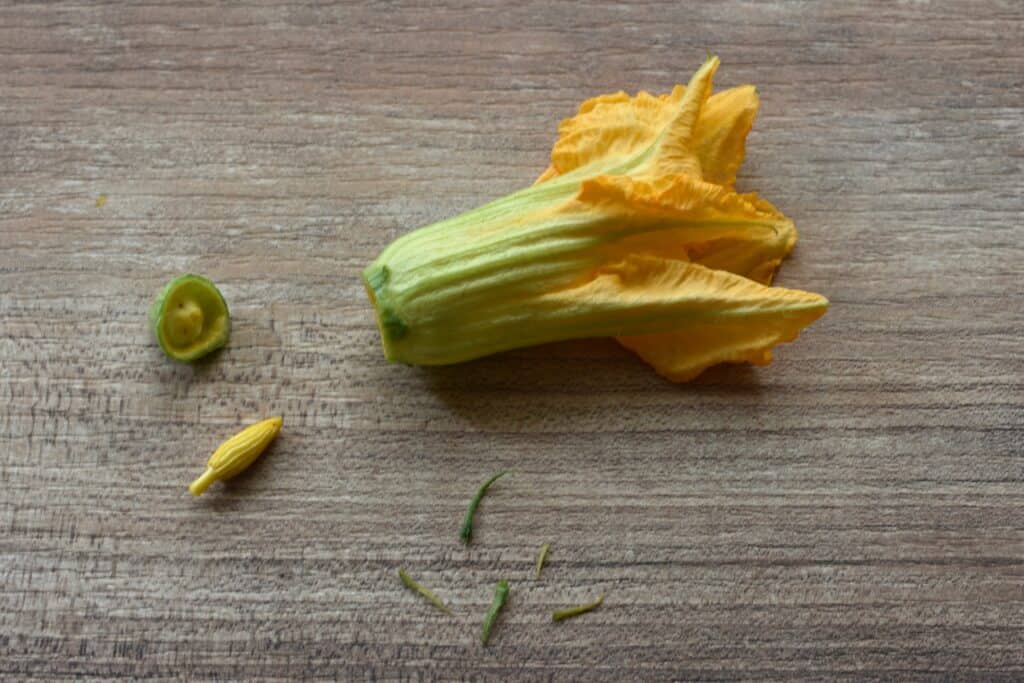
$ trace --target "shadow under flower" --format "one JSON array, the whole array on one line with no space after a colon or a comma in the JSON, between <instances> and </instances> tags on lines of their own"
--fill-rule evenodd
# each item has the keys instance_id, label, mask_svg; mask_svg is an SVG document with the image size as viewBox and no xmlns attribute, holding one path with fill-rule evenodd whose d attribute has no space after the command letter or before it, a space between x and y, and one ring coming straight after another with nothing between
<instances>
[{"instance_id":1,"label":"shadow under flower","mask_svg":"<svg viewBox=\"0 0 1024 683\"><path fill-rule=\"evenodd\" d=\"M633 354L609 339L588 339L551 344L506 352L456 365L417 368L420 379L447 407L476 428L491 431L577 431L584 424L600 424L603 414L622 431L644 428L646 420L644 406L654 403L663 411L674 403L682 410L709 403L741 403L756 412L765 394L758 369L746 364L723 364L711 368L694 380L679 384L665 380Z\"/></svg>"}]
</instances>

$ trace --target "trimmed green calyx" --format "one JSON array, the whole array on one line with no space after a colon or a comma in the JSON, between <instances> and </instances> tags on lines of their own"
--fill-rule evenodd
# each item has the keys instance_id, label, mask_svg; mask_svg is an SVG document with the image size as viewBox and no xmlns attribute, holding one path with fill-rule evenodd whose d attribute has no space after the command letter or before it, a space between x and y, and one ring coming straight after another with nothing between
<instances>
[{"instance_id":1,"label":"trimmed green calyx","mask_svg":"<svg viewBox=\"0 0 1024 683\"><path fill-rule=\"evenodd\" d=\"M228 340L230 331L230 318L226 302L218 289L210 280L198 275L186 274L173 279L164 287L150 308L149 315L150 326L162 350L172 359L184 362L194 361L225 345Z\"/></svg>"}]
</instances>

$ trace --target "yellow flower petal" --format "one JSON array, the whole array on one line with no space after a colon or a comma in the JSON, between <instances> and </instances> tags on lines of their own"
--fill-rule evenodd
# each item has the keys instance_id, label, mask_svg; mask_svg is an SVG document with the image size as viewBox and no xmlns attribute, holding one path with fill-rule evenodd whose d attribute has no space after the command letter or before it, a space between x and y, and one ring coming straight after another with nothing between
<instances>
[{"instance_id":1,"label":"yellow flower petal","mask_svg":"<svg viewBox=\"0 0 1024 683\"><path fill-rule=\"evenodd\" d=\"M633 350L664 376L674 381L687 381L712 365L724 362L749 362L765 365L770 359L770 351L775 345L795 339L800 330L825 313L829 302L821 295L776 287L766 287L731 273L716 271L689 262L645 256L630 256L601 270L593 279L583 285L541 297L539 309L550 305L574 309L573 316L577 322L590 321L593 337L612 329L630 329L636 333L616 338L625 346Z\"/></svg>"},{"instance_id":2,"label":"yellow flower petal","mask_svg":"<svg viewBox=\"0 0 1024 683\"><path fill-rule=\"evenodd\" d=\"M674 312L681 317L672 331L641 335L619 336L617 340L652 365L658 373L673 381L689 381L709 367L724 362L764 365L771 361L771 349L778 344L794 340L802 328L813 322L827 311L827 299L817 294L775 287L766 287L723 271L714 271L695 264L669 260L632 259L626 276L610 284L606 277L600 284L605 290L596 295L593 288L587 293L591 299L610 296L609 289L619 289L618 296L634 296L638 288L646 291L648 298L659 291L665 302L674 301L676 305Z\"/></svg>"},{"instance_id":3,"label":"yellow flower petal","mask_svg":"<svg viewBox=\"0 0 1024 683\"><path fill-rule=\"evenodd\" d=\"M549 166L534 182L534 184L539 184L558 176L559 174L557 170L553 165L549 165Z\"/></svg>"},{"instance_id":4,"label":"yellow flower petal","mask_svg":"<svg viewBox=\"0 0 1024 683\"><path fill-rule=\"evenodd\" d=\"M729 187L735 183L736 175L745 155L745 141L755 119L759 105L756 89L748 85L723 91L709 98L701 112L696 129L697 153L701 166L704 180Z\"/></svg>"},{"instance_id":5,"label":"yellow flower petal","mask_svg":"<svg viewBox=\"0 0 1024 683\"><path fill-rule=\"evenodd\" d=\"M642 90L633 99L623 92L599 96L586 101L581 105L577 115L562 122L559 127L559 137L551 152L552 165L538 178L537 183L567 173L598 160L623 157L641 152L650 146L671 119L685 89L678 85L671 95L653 96Z\"/></svg>"},{"instance_id":6,"label":"yellow flower petal","mask_svg":"<svg viewBox=\"0 0 1024 683\"><path fill-rule=\"evenodd\" d=\"M576 116L562 122L559 128L559 137L552 152L552 163L534 182L541 183L595 161L619 158L642 152L668 127L678 113L686 88L678 85L670 94L654 96L642 91L633 99L623 92L599 96L583 102ZM700 110L693 136L693 144L703 179L731 188L745 153L745 139L753 124L759 105L756 88L747 85L726 90L711 96Z\"/></svg>"},{"instance_id":7,"label":"yellow flower petal","mask_svg":"<svg viewBox=\"0 0 1024 683\"><path fill-rule=\"evenodd\" d=\"M669 94L653 96L641 91L634 99L622 92L597 97L582 103L578 115L564 122L559 130L562 134L553 151L553 162L535 182L542 183L588 163L594 163L605 157L621 157L639 153L653 144L656 138L671 125L672 118L679 110L686 88L678 86ZM745 141L760 105L754 86L741 86L715 94L707 99L700 111L692 141L704 181L731 189L745 153ZM701 244L689 243L684 247L668 238L663 244L663 253L676 259L685 253L693 261L746 276L764 284L770 284L779 265L795 244L798 235L792 223L771 204L752 193L737 196L760 215L777 217L772 235L756 230L738 239L717 239ZM607 137L615 137L618 147L606 145ZM698 82L710 84L706 76Z\"/></svg>"},{"instance_id":8,"label":"yellow flower petal","mask_svg":"<svg viewBox=\"0 0 1024 683\"><path fill-rule=\"evenodd\" d=\"M739 195L720 186L695 179L686 175L656 178L633 178L626 176L597 176L582 183L578 200L608 214L619 217L620 221L634 226L634 233L614 244L616 257L631 253L641 253L691 261L716 269L726 270L768 284L778 264L792 248L798 236L792 222L768 204L753 195ZM651 227L643 219L656 222Z\"/></svg>"},{"instance_id":9,"label":"yellow flower petal","mask_svg":"<svg viewBox=\"0 0 1024 683\"><path fill-rule=\"evenodd\" d=\"M634 99L622 92L597 97L583 103L577 116L563 121L559 129L559 138L551 151L552 166L559 175L595 163L606 171L620 161L653 148L652 172L658 175L668 173L687 173L700 177L700 164L696 156L696 142L694 128L704 104L710 96L713 75L719 64L718 57L712 57L697 71L686 88L677 86L670 95L657 97L641 91Z\"/></svg>"},{"instance_id":10,"label":"yellow flower petal","mask_svg":"<svg viewBox=\"0 0 1024 683\"><path fill-rule=\"evenodd\" d=\"M656 139L653 148L654 152L650 173L656 176L671 174L688 174L698 178L702 177L700 162L697 156L697 144L696 129L698 119L705 104L711 95L713 75L721 62L717 57L711 57L701 66L688 83L677 108L672 114L669 123Z\"/></svg>"}]
</instances>

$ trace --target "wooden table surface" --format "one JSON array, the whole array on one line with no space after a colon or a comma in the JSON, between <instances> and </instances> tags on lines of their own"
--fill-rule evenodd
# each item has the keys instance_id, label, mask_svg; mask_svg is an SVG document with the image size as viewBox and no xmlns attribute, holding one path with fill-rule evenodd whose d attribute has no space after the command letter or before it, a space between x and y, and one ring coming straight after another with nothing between
<instances>
[{"instance_id":1,"label":"wooden table surface","mask_svg":"<svg viewBox=\"0 0 1024 683\"><path fill-rule=\"evenodd\" d=\"M0 678L132 677L166 679L557 679L1024 678L1024 171L1024 6L1017 0L974 2L491 3L470 7L451 2L338 4L316 2L68 3L3 2L0 18ZM778 282L828 295L833 308L765 369L718 368L689 385L672 386L610 340L581 341L513 352L455 367L427 370L386 364L358 274L392 238L528 184L545 167L557 124L585 97L620 89L663 91L688 78L710 48L723 59L716 86L755 83L763 99L739 186L760 191L795 220L802 238ZM228 349L194 368L165 360L145 326L146 307L165 280L191 270L222 284L235 324ZM271 413L285 416L281 438L249 473L194 500L184 490L214 446L239 427ZM467 500L480 480L513 466L480 507L475 546L462 548L456 534ZM511 600L486 649L477 636L497 579L511 582ZM400 565L437 591L456 611L447 618L403 588L395 574ZM606 592L604 607L576 620L552 625L550 611ZM550 541L550 563L540 582L531 579L535 552Z\"/></svg>"}]
</instances>

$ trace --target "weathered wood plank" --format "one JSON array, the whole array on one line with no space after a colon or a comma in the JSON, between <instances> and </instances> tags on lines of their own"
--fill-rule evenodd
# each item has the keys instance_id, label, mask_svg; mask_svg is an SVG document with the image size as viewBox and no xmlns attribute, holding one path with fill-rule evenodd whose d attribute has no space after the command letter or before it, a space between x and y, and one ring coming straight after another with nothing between
<instances>
[{"instance_id":1,"label":"weathered wood plank","mask_svg":"<svg viewBox=\"0 0 1024 683\"><path fill-rule=\"evenodd\" d=\"M1024 373L1020 265L1024 260L1024 7L1019 2L709 3L325 3L244 1L235 3L2 3L0 17L0 675L6 679L96 677L281 679L506 678L566 679L1021 678L1024 674ZM765 194L796 220L802 239L779 282L827 294L834 308L766 369L715 369L690 386L670 386L609 341L565 343L430 371L386 365L357 273L394 236L528 184L545 165L557 122L587 96L617 89L663 91L687 77L709 48L723 57L719 84L756 83L763 101L740 184ZM143 326L146 306L165 279L188 269L222 283L236 323L230 346L210 363L182 368L164 360ZM285 415L285 429L267 458L230 486L195 502L184 491L211 448L236 427L271 412ZM476 546L463 550L455 537L465 501L482 478L506 465L515 467L480 507ZM479 623L499 576L512 582L512 600L487 649L477 645ZM417 601L394 577L403 565L454 605L452 620ZM606 591L604 607L570 623L550 625L550 610ZM553 545L543 582L532 581L534 553L545 540Z\"/></svg>"}]
</instances>

